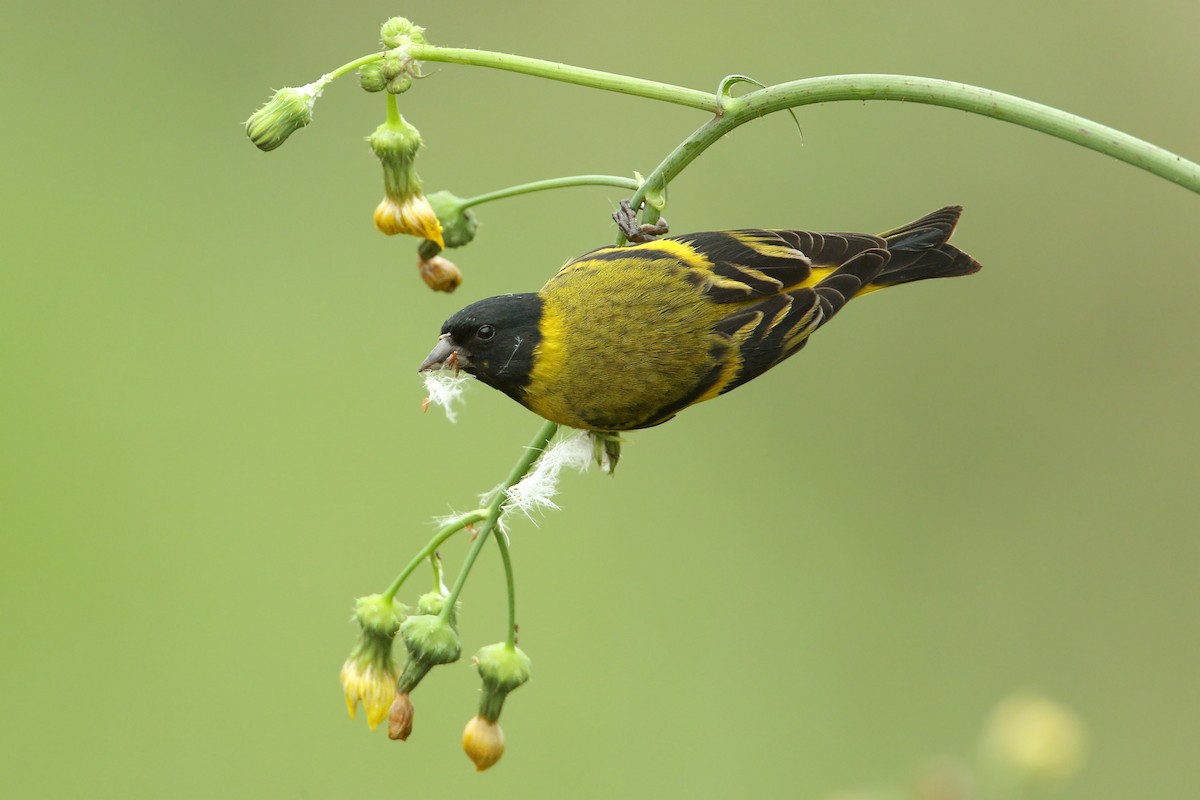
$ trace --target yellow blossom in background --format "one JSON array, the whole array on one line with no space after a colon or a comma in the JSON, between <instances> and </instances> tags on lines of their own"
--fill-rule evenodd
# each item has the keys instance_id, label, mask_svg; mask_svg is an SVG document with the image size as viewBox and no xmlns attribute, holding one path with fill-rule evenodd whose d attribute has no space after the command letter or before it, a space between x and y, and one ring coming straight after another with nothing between
<instances>
[{"instance_id":1,"label":"yellow blossom in background","mask_svg":"<svg viewBox=\"0 0 1200 800\"><path fill-rule=\"evenodd\" d=\"M1083 762L1085 747L1085 732L1081 721L1069 708L1046 698L1029 695L1015 695L1004 700L992 711L983 736L983 752L992 763L1026 781L1045 782L1064 779L1076 773Z\"/></svg>"}]
</instances>

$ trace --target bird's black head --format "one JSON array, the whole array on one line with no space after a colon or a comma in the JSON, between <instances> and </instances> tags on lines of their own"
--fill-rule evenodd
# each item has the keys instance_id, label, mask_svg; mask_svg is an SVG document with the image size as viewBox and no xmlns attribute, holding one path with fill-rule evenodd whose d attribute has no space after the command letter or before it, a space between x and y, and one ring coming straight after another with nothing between
<instances>
[{"instance_id":1,"label":"bird's black head","mask_svg":"<svg viewBox=\"0 0 1200 800\"><path fill-rule=\"evenodd\" d=\"M542 301L535 293L496 296L473 303L450 317L442 326L442 334L437 345L421 366L420 371L453 368L461 369L518 400L522 389L528 384L533 366L534 351L541 339L539 324L542 313Z\"/></svg>"}]
</instances>

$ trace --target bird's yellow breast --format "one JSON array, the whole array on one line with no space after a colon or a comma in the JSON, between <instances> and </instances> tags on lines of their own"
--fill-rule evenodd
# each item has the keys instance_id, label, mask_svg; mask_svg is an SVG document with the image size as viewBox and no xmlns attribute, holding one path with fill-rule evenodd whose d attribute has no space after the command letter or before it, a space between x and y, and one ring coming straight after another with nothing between
<instances>
[{"instance_id":1,"label":"bird's yellow breast","mask_svg":"<svg viewBox=\"0 0 1200 800\"><path fill-rule=\"evenodd\" d=\"M661 410L685 398L714 367L736 369L736 363L725 363L736 356L712 327L726 311L705 300L699 288L697 274L703 272L707 261L684 243L662 240L635 248L626 248L627 255L606 250L573 262L548 282L539 294L544 303L540 325L541 340L523 402L542 417L574 427L607 430L627 429L652 423Z\"/></svg>"}]
</instances>

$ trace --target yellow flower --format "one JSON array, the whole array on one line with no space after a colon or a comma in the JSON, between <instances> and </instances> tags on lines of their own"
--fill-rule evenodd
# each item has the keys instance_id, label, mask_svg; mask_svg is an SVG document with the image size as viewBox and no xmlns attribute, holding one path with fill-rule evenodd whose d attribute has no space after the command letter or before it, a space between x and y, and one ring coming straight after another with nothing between
<instances>
[{"instance_id":1,"label":"yellow flower","mask_svg":"<svg viewBox=\"0 0 1200 800\"><path fill-rule=\"evenodd\" d=\"M491 721L478 714L468 722L464 730L462 742L464 750L474 763L478 771L484 771L496 763L504 753L505 747L503 731L497 721Z\"/></svg>"},{"instance_id":2,"label":"yellow flower","mask_svg":"<svg viewBox=\"0 0 1200 800\"><path fill-rule=\"evenodd\" d=\"M348 713L351 719L355 719L357 705L361 702L366 712L368 725L371 730L375 730L382 721L387 718L396 694L397 673L395 668L352 655L343 665L340 677L344 688Z\"/></svg>"},{"instance_id":3,"label":"yellow flower","mask_svg":"<svg viewBox=\"0 0 1200 800\"><path fill-rule=\"evenodd\" d=\"M376 228L387 235L406 234L420 237L436 242L440 247L444 245L441 224L425 196L418 192L404 196L387 193L374 212L374 220Z\"/></svg>"}]
</instances>

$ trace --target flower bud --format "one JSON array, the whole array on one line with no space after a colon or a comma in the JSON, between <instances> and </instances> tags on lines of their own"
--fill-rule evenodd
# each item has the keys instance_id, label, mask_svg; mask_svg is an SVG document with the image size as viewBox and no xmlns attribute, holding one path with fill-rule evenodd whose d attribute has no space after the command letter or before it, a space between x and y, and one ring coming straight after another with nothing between
<instances>
[{"instance_id":1,"label":"flower bud","mask_svg":"<svg viewBox=\"0 0 1200 800\"><path fill-rule=\"evenodd\" d=\"M470 243L475 237L477 230L477 222L471 211L462 207L464 201L447 191L440 191L426 196L441 225L445 247L450 248L460 247Z\"/></svg>"},{"instance_id":2,"label":"flower bud","mask_svg":"<svg viewBox=\"0 0 1200 800\"><path fill-rule=\"evenodd\" d=\"M357 599L354 617L361 627L360 638L342 667L340 677L344 690L348 713L351 719L355 719L357 706L360 702L366 711L369 726L373 731L387 715L396 691L397 671L392 655L393 638L400 627L405 611L402 605L381 595L372 595Z\"/></svg>"},{"instance_id":3,"label":"flower bud","mask_svg":"<svg viewBox=\"0 0 1200 800\"><path fill-rule=\"evenodd\" d=\"M406 740L411 733L413 724L414 711L410 696L406 691L396 695L389 710L388 721L388 737L393 740Z\"/></svg>"},{"instance_id":4,"label":"flower bud","mask_svg":"<svg viewBox=\"0 0 1200 800\"><path fill-rule=\"evenodd\" d=\"M380 63L380 72L381 76L385 81L389 81L401 75L404 71L404 60L398 53L393 53L384 57Z\"/></svg>"},{"instance_id":5,"label":"flower bud","mask_svg":"<svg viewBox=\"0 0 1200 800\"><path fill-rule=\"evenodd\" d=\"M521 649L506 643L498 643L480 648L474 659L484 685L480 704L479 715L487 720L495 721L499 717L507 694L529 681L531 660Z\"/></svg>"},{"instance_id":6,"label":"flower bud","mask_svg":"<svg viewBox=\"0 0 1200 800\"><path fill-rule=\"evenodd\" d=\"M402 117L384 122L367 138L372 149L383 165L385 173L385 188L392 193L399 194L420 191L420 182L415 173L415 159L422 142L419 131Z\"/></svg>"},{"instance_id":7,"label":"flower bud","mask_svg":"<svg viewBox=\"0 0 1200 800\"><path fill-rule=\"evenodd\" d=\"M400 632L410 656L414 659L426 661L434 665L452 663L460 657L461 646L458 634L450 623L434 615L419 615L410 617L401 625Z\"/></svg>"},{"instance_id":8,"label":"flower bud","mask_svg":"<svg viewBox=\"0 0 1200 800\"><path fill-rule=\"evenodd\" d=\"M291 134L308 125L313 120L313 108L327 81L322 80L298 88L288 87L277 91L267 103L252 115L245 123L246 133L255 145L263 151L270 151L282 145Z\"/></svg>"},{"instance_id":9,"label":"flower bud","mask_svg":"<svg viewBox=\"0 0 1200 800\"><path fill-rule=\"evenodd\" d=\"M380 38L384 45L390 48L395 48L407 43L420 44L426 44L426 39L424 35L425 28L416 25L404 17L395 17L388 19L380 28Z\"/></svg>"},{"instance_id":10,"label":"flower bud","mask_svg":"<svg viewBox=\"0 0 1200 800\"><path fill-rule=\"evenodd\" d=\"M486 719L481 716L475 716L467 724L464 730L462 742L463 749L475 764L477 771L483 771L495 764L503 755L505 748L503 732L498 722Z\"/></svg>"},{"instance_id":11,"label":"flower bud","mask_svg":"<svg viewBox=\"0 0 1200 800\"><path fill-rule=\"evenodd\" d=\"M441 591L435 590L422 595L418 600L417 607L419 614L436 616L441 614L445 607L447 598L446 594ZM457 617L458 605L456 602L456 607L450 612L448 621L452 627L457 624Z\"/></svg>"},{"instance_id":12,"label":"flower bud","mask_svg":"<svg viewBox=\"0 0 1200 800\"><path fill-rule=\"evenodd\" d=\"M401 94L407 91L412 87L414 77L406 72L399 75L388 82L386 86L388 92L392 94Z\"/></svg>"},{"instance_id":13,"label":"flower bud","mask_svg":"<svg viewBox=\"0 0 1200 800\"><path fill-rule=\"evenodd\" d=\"M1015 696L1002 701L993 711L984 733L983 749L992 763L1024 781L1042 783L1069 777L1078 770L1084 755L1084 732L1082 724L1070 709L1044 698L1029 696Z\"/></svg>"},{"instance_id":14,"label":"flower bud","mask_svg":"<svg viewBox=\"0 0 1200 800\"><path fill-rule=\"evenodd\" d=\"M384 90L387 85L387 81L382 74L382 62L378 60L370 62L359 67L358 72L361 87L368 92L378 92Z\"/></svg>"},{"instance_id":15,"label":"flower bud","mask_svg":"<svg viewBox=\"0 0 1200 800\"><path fill-rule=\"evenodd\" d=\"M429 259L419 258L418 263L419 274L424 282L433 290L449 293L453 292L461 283L463 279L462 273L452 261L441 256L435 256Z\"/></svg>"},{"instance_id":16,"label":"flower bud","mask_svg":"<svg viewBox=\"0 0 1200 800\"><path fill-rule=\"evenodd\" d=\"M461 654L461 645L457 632L451 624L434 615L411 616L401 625L400 632L409 656L397 683L399 693L410 693L434 666L455 662Z\"/></svg>"}]
</instances>

